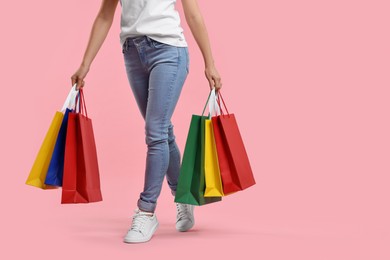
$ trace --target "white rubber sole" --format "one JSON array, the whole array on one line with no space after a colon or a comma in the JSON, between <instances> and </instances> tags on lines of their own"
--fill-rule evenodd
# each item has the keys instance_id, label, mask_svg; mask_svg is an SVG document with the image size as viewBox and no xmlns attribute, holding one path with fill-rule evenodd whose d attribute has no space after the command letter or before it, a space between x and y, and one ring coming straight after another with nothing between
<instances>
[{"instance_id":1,"label":"white rubber sole","mask_svg":"<svg viewBox=\"0 0 390 260\"><path fill-rule=\"evenodd\" d=\"M125 237L123 241L126 243L141 243L148 242L152 237L157 229L159 225L158 221L155 226L152 229L152 230L148 236L146 236L142 239L137 239L137 240Z\"/></svg>"}]
</instances>

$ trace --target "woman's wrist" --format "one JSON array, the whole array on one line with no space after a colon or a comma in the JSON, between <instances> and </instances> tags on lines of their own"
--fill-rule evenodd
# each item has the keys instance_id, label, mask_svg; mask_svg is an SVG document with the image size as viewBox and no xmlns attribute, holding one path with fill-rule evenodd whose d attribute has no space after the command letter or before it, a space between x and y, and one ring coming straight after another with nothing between
<instances>
[{"instance_id":1,"label":"woman's wrist","mask_svg":"<svg viewBox=\"0 0 390 260\"><path fill-rule=\"evenodd\" d=\"M206 61L205 64L205 68L208 68L215 67L214 62L214 60L209 60L211 61Z\"/></svg>"},{"instance_id":2,"label":"woman's wrist","mask_svg":"<svg viewBox=\"0 0 390 260\"><path fill-rule=\"evenodd\" d=\"M90 66L91 64L87 62L83 61L80 66L81 67L88 70L90 69Z\"/></svg>"}]
</instances>

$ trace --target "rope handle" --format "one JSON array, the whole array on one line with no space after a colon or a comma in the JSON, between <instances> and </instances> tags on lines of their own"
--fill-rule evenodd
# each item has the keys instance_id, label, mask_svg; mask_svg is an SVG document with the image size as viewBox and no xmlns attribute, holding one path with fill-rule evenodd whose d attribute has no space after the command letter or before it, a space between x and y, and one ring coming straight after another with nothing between
<instances>
[{"instance_id":1,"label":"rope handle","mask_svg":"<svg viewBox=\"0 0 390 260\"><path fill-rule=\"evenodd\" d=\"M222 116L223 115L224 115L222 107L220 103L220 98L222 101L223 105L225 108L228 116L230 116L230 114L225 103L221 93L221 90L220 90L216 93L218 93L218 104L220 108Z\"/></svg>"},{"instance_id":2,"label":"rope handle","mask_svg":"<svg viewBox=\"0 0 390 260\"><path fill-rule=\"evenodd\" d=\"M206 102L203 110L202 115L203 117L206 108L208 104L212 91L211 90L209 94Z\"/></svg>"},{"instance_id":3,"label":"rope handle","mask_svg":"<svg viewBox=\"0 0 390 260\"><path fill-rule=\"evenodd\" d=\"M76 103L75 108L76 106L76 112L85 115L88 119L87 108L86 110L85 100L82 88L80 88L79 91L78 95L76 97Z\"/></svg>"},{"instance_id":4,"label":"rope handle","mask_svg":"<svg viewBox=\"0 0 390 260\"><path fill-rule=\"evenodd\" d=\"M225 107L227 114L227 116L230 116L230 114L225 102L225 101L222 96L221 91L221 90L216 91L214 87L210 92L205 105L204 106L203 110L202 115L203 116L206 109L207 105L209 105L209 112L208 116L210 119L212 115L211 113L215 112L218 117L218 112L220 111L222 116L224 116L225 115L222 108L221 101L222 99L223 107ZM216 99L212 101L214 106L213 108L210 103L210 98L212 95L210 95L214 93L213 98Z\"/></svg>"}]
</instances>

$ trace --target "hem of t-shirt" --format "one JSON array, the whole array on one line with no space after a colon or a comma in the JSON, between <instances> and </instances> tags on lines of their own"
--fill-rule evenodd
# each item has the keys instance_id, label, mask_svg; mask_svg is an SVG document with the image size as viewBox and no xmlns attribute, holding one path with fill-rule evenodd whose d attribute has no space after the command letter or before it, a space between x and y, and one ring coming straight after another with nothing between
<instances>
[{"instance_id":1,"label":"hem of t-shirt","mask_svg":"<svg viewBox=\"0 0 390 260\"><path fill-rule=\"evenodd\" d=\"M169 45L179 47L188 47L188 44L185 39L181 40L174 39L174 41L172 41L172 38L167 39L166 37L150 36L151 35L147 36L152 39ZM121 37L120 42L120 43L122 47L124 43L128 37L132 37L131 36Z\"/></svg>"},{"instance_id":2,"label":"hem of t-shirt","mask_svg":"<svg viewBox=\"0 0 390 260\"><path fill-rule=\"evenodd\" d=\"M147 36L150 38L157 41L170 45L178 47L188 47L188 45L185 39L181 38L183 40L179 40L175 39L175 41L167 40L168 39L164 37L152 36Z\"/></svg>"}]
</instances>

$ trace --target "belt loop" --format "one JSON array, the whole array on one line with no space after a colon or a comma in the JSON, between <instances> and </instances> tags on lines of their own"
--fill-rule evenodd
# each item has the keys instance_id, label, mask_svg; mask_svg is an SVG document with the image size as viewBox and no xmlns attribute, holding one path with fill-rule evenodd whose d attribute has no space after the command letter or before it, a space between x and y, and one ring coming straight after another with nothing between
<instances>
[{"instance_id":1,"label":"belt loop","mask_svg":"<svg viewBox=\"0 0 390 260\"><path fill-rule=\"evenodd\" d=\"M150 43L150 39L146 34L145 37L148 43Z\"/></svg>"},{"instance_id":2,"label":"belt loop","mask_svg":"<svg viewBox=\"0 0 390 260\"><path fill-rule=\"evenodd\" d=\"M122 47L124 51L127 51L127 46L126 48L127 44L127 39L125 39L125 41Z\"/></svg>"},{"instance_id":3,"label":"belt loop","mask_svg":"<svg viewBox=\"0 0 390 260\"><path fill-rule=\"evenodd\" d=\"M133 45L137 45L137 39L139 38L135 37L132 37L131 40Z\"/></svg>"}]
</instances>

